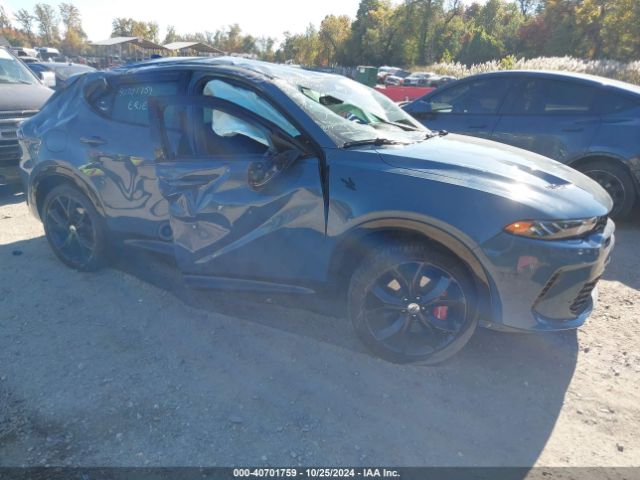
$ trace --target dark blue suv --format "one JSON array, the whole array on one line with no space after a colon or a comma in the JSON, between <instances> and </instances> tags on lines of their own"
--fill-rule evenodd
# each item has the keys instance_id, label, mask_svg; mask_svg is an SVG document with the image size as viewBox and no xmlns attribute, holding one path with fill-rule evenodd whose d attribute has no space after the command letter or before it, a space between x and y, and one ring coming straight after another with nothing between
<instances>
[{"instance_id":1,"label":"dark blue suv","mask_svg":"<svg viewBox=\"0 0 640 480\"><path fill-rule=\"evenodd\" d=\"M405 110L431 129L447 131L482 137L527 149L569 165L593 178L605 188L614 201L612 216L616 218L626 218L634 205L640 186L640 87L622 82L594 76L562 72L524 71L502 71L468 77L440 88L404 106Z\"/></svg>"},{"instance_id":2,"label":"dark blue suv","mask_svg":"<svg viewBox=\"0 0 640 480\"><path fill-rule=\"evenodd\" d=\"M478 324L496 329L549 331L576 328L588 318L596 298L596 284L609 259L614 242L610 197L596 182L566 166L530 152L479 138L430 132L381 93L346 78L235 58L161 60L108 72L90 73L71 80L64 90L57 92L38 115L24 123L19 132L23 153L21 164L30 208L42 221L52 250L67 266L84 271L99 268L120 243L173 257L186 282L193 287L307 295L325 291L344 301L356 333L374 353L393 361L437 363L463 348Z\"/></svg>"}]
</instances>

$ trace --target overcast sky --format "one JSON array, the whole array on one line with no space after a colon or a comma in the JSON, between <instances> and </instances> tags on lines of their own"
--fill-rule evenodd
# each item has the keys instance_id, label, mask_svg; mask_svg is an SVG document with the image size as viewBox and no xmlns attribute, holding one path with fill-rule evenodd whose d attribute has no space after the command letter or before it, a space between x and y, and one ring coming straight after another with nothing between
<instances>
[{"instance_id":1,"label":"overcast sky","mask_svg":"<svg viewBox=\"0 0 640 480\"><path fill-rule=\"evenodd\" d=\"M178 34L215 30L237 22L245 33L250 33L255 36L272 36L281 39L284 31L295 33L302 32L309 23L313 23L317 26L324 17L329 14L355 16L360 0L212 0L204 1L182 0L174 1L160 0L70 0L80 9L84 28L90 40L101 40L110 37L112 19L118 17L130 17L138 20L158 22L160 29L160 36L162 41L168 25L174 25ZM0 2L9 13L22 8L32 11L36 3L49 3L57 5L58 1L36 0L0 0ZM473 0L463 0L471 4ZM487 0L474 0L480 3Z\"/></svg>"}]
</instances>

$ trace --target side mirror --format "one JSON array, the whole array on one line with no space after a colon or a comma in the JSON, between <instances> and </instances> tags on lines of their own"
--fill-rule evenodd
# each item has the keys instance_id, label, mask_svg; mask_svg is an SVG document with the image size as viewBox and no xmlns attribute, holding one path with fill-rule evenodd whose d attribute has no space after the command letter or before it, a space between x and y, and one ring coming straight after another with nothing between
<instances>
[{"instance_id":1,"label":"side mirror","mask_svg":"<svg viewBox=\"0 0 640 480\"><path fill-rule=\"evenodd\" d=\"M435 113L432 103L419 100L412 104L409 113L417 117L425 117L431 115Z\"/></svg>"},{"instance_id":2,"label":"side mirror","mask_svg":"<svg viewBox=\"0 0 640 480\"><path fill-rule=\"evenodd\" d=\"M49 71L40 71L36 73L44 85L52 89L55 89L56 85L56 78L54 73Z\"/></svg>"},{"instance_id":3,"label":"side mirror","mask_svg":"<svg viewBox=\"0 0 640 480\"><path fill-rule=\"evenodd\" d=\"M273 155L267 156L262 160L252 162L249 166L248 171L248 183L254 189L258 189L263 187L282 172L288 168L292 163L303 155L297 148L292 148Z\"/></svg>"}]
</instances>

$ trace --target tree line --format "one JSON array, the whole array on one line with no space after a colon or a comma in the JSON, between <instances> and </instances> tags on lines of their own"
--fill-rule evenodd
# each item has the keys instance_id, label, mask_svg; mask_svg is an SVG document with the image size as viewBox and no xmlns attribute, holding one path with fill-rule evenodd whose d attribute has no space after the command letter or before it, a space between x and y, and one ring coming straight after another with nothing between
<instances>
[{"instance_id":1,"label":"tree line","mask_svg":"<svg viewBox=\"0 0 640 480\"><path fill-rule=\"evenodd\" d=\"M158 43L181 41L201 41L227 52L251 54L266 60L295 63L312 66L383 64L407 66L454 62L470 65L501 58L531 58L541 56L571 56L589 59L609 59L628 61L640 59L640 0L489 0L483 4L464 4L459 0L404 0L398 4L387 0L361 0L355 17L328 15L317 25L310 24L302 33L284 32L284 39L280 43L273 37L257 37L243 32L240 25L236 24L213 31L178 34L173 26L168 26L165 37L161 39L157 22L118 17L112 21L112 36L139 36ZM12 44L25 45L59 46L68 54L79 54L87 51L87 37L83 29L79 10L71 3L60 3L57 8L45 3L38 3L31 12L23 8L15 12L12 20L0 6L0 25L3 34Z\"/></svg>"},{"instance_id":2,"label":"tree line","mask_svg":"<svg viewBox=\"0 0 640 480\"><path fill-rule=\"evenodd\" d=\"M16 11L12 20L3 7L0 4L0 33L14 46L36 46L59 47L71 54L79 54L86 46L87 36L83 29L79 9L72 3L62 2L57 7L43 3L36 4L32 12L22 8Z\"/></svg>"}]
</instances>

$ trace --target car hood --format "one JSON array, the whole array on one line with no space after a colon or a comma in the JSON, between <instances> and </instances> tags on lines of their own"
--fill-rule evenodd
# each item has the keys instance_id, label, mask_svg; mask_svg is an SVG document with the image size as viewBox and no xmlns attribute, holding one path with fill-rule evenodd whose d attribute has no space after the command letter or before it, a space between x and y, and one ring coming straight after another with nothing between
<instances>
[{"instance_id":1,"label":"car hood","mask_svg":"<svg viewBox=\"0 0 640 480\"><path fill-rule=\"evenodd\" d=\"M486 191L528 205L548 218L582 218L607 214L612 209L612 200L603 188L583 174L567 166L543 156L511 146L470 136L448 134L410 145L377 149L383 161L394 167L411 170L421 176Z\"/></svg>"},{"instance_id":2,"label":"car hood","mask_svg":"<svg viewBox=\"0 0 640 480\"><path fill-rule=\"evenodd\" d=\"M53 93L51 89L39 84L0 84L0 111L38 110L39 110Z\"/></svg>"}]
</instances>

